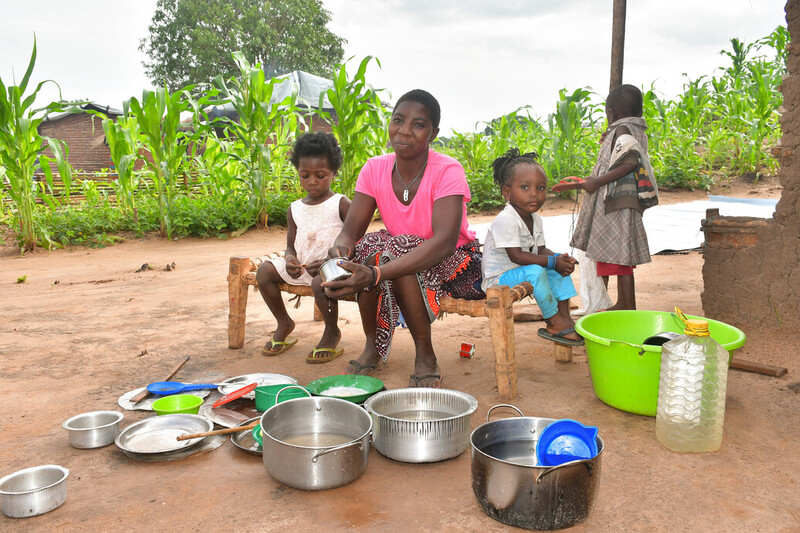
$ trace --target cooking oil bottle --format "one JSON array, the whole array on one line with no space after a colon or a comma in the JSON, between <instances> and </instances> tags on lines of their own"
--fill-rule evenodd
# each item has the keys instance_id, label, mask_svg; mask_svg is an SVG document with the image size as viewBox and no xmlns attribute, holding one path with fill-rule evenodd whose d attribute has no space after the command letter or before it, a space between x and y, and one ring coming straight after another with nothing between
<instances>
[{"instance_id":1,"label":"cooking oil bottle","mask_svg":"<svg viewBox=\"0 0 800 533\"><path fill-rule=\"evenodd\" d=\"M656 423L656 437L661 444L674 452L712 452L719 449L722 440L729 355L727 351L709 335L707 320L685 320L686 328L684 334L662 345L662 349Z\"/></svg>"}]
</instances>

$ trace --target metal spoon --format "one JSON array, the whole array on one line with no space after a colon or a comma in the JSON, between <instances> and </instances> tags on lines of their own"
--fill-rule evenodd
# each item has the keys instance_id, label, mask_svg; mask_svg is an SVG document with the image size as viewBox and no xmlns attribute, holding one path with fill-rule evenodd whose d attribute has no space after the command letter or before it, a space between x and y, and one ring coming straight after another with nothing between
<instances>
[{"instance_id":1,"label":"metal spoon","mask_svg":"<svg viewBox=\"0 0 800 533\"><path fill-rule=\"evenodd\" d=\"M153 394L160 395L171 395L195 390L212 389L216 389L220 384L211 384L207 383L203 384L187 384L179 382L169 381L163 381L161 382L155 382L147 385L147 391Z\"/></svg>"}]
</instances>

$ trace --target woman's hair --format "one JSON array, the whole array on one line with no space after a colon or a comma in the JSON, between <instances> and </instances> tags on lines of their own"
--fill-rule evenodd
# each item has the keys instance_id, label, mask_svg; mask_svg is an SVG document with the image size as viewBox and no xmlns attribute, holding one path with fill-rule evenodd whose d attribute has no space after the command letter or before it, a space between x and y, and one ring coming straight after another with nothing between
<instances>
[{"instance_id":1,"label":"woman's hair","mask_svg":"<svg viewBox=\"0 0 800 533\"><path fill-rule=\"evenodd\" d=\"M297 139L294 143L290 160L294 167L298 168L300 159L304 157L326 157L328 162L329 167L335 174L342 165L343 158L341 150L335 137L333 134L324 132L311 132L303 135Z\"/></svg>"},{"instance_id":2,"label":"woman's hair","mask_svg":"<svg viewBox=\"0 0 800 533\"><path fill-rule=\"evenodd\" d=\"M400 97L395 105L395 108L405 101L410 101L419 103L425 107L428 111L430 116L433 128L438 128L440 123L441 111L438 101L431 94L424 90L419 89L415 89L406 93Z\"/></svg>"},{"instance_id":3,"label":"woman's hair","mask_svg":"<svg viewBox=\"0 0 800 533\"><path fill-rule=\"evenodd\" d=\"M606 107L614 110L615 119L630 117L641 117L643 109L643 96L640 90L635 86L628 84L624 84L613 89L609 94L606 100Z\"/></svg>"},{"instance_id":4,"label":"woman's hair","mask_svg":"<svg viewBox=\"0 0 800 533\"><path fill-rule=\"evenodd\" d=\"M535 151L523 154L516 148L512 148L503 155L497 158L492 162L493 174L493 179L498 186L502 187L507 185L513 173L514 168L520 164L533 164L544 172L544 170L538 162L538 155Z\"/></svg>"}]
</instances>

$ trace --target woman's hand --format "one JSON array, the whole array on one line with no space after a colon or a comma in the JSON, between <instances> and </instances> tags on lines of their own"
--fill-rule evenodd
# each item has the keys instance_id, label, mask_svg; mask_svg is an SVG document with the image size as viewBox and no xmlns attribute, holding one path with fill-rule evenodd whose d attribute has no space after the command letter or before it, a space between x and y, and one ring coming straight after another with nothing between
<instances>
[{"instance_id":1,"label":"woman's hand","mask_svg":"<svg viewBox=\"0 0 800 533\"><path fill-rule=\"evenodd\" d=\"M300 277L301 274L304 267L295 256L285 256L286 266L286 270L289 276L295 279Z\"/></svg>"},{"instance_id":2,"label":"woman's hand","mask_svg":"<svg viewBox=\"0 0 800 533\"><path fill-rule=\"evenodd\" d=\"M349 259L354 256L354 251L352 247L345 245L336 245L336 244L328 249L328 257L331 258L343 257Z\"/></svg>"},{"instance_id":3,"label":"woman's hand","mask_svg":"<svg viewBox=\"0 0 800 533\"><path fill-rule=\"evenodd\" d=\"M558 256L557 255L555 269L560 275L565 276L571 275L574 271L577 261L572 257L567 254L562 254Z\"/></svg>"},{"instance_id":4,"label":"woman's hand","mask_svg":"<svg viewBox=\"0 0 800 533\"><path fill-rule=\"evenodd\" d=\"M592 193L599 189L603 184L599 182L597 178L591 177L586 179L580 184L580 188L584 190L588 193Z\"/></svg>"},{"instance_id":5,"label":"woman's hand","mask_svg":"<svg viewBox=\"0 0 800 533\"><path fill-rule=\"evenodd\" d=\"M340 299L355 294L364 290L372 284L376 275L375 268L349 261L342 261L338 264L346 270L352 272L352 275L345 279L334 281L327 281L322 283L325 293L329 298Z\"/></svg>"}]
</instances>

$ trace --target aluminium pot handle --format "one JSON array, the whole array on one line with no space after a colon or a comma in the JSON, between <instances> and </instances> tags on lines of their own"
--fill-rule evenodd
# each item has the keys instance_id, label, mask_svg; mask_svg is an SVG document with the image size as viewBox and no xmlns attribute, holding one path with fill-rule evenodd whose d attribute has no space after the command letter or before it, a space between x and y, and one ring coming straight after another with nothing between
<instances>
[{"instance_id":1,"label":"aluminium pot handle","mask_svg":"<svg viewBox=\"0 0 800 533\"><path fill-rule=\"evenodd\" d=\"M553 472L567 466L572 466L581 463L585 465L588 470L590 476L594 468L594 459L584 459L586 460L572 461L568 462L558 465L550 467L541 473L537 475L535 481L537 485L541 485L544 481L543 478Z\"/></svg>"},{"instance_id":2,"label":"aluminium pot handle","mask_svg":"<svg viewBox=\"0 0 800 533\"><path fill-rule=\"evenodd\" d=\"M278 404L278 398L280 394L286 390L291 389L299 389L303 391L310 397L312 397L312 394L307 390L303 387L298 385L287 385L287 386L279 390L275 397L275 403Z\"/></svg>"},{"instance_id":3,"label":"aluminium pot handle","mask_svg":"<svg viewBox=\"0 0 800 533\"><path fill-rule=\"evenodd\" d=\"M358 446L361 450L362 444L361 440L357 440L351 442L324 450L316 454L311 458L311 462L315 464L317 463L319 457L328 453L351 447Z\"/></svg>"},{"instance_id":4,"label":"aluminium pot handle","mask_svg":"<svg viewBox=\"0 0 800 533\"><path fill-rule=\"evenodd\" d=\"M524 417L524 415L519 408L513 405L509 404L499 404L490 408L487 412L487 422L489 422L492 411L499 408L508 408L512 409L518 413L520 417Z\"/></svg>"}]
</instances>

